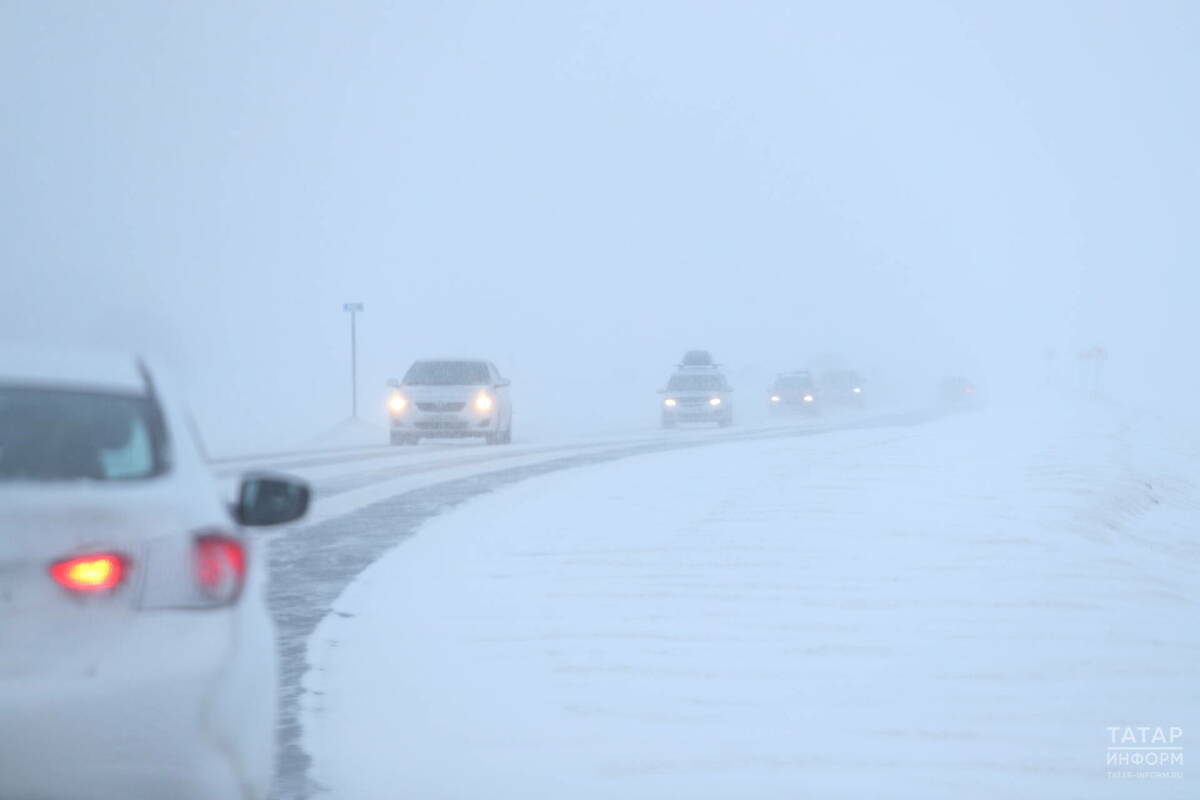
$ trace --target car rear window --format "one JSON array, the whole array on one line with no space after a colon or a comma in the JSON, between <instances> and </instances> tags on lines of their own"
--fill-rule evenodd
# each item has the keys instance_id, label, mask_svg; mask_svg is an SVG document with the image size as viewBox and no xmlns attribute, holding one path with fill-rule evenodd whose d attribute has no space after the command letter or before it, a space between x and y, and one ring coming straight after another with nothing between
<instances>
[{"instance_id":1,"label":"car rear window","mask_svg":"<svg viewBox=\"0 0 1200 800\"><path fill-rule=\"evenodd\" d=\"M667 389L677 391L698 391L721 390L724 385L723 379L718 375L674 375L670 379Z\"/></svg>"},{"instance_id":2,"label":"car rear window","mask_svg":"<svg viewBox=\"0 0 1200 800\"><path fill-rule=\"evenodd\" d=\"M0 386L0 481L69 481L74 480L119 481L152 477L161 472L164 464L162 427L156 406L148 398L128 395L6 386Z\"/></svg>"},{"instance_id":3,"label":"car rear window","mask_svg":"<svg viewBox=\"0 0 1200 800\"><path fill-rule=\"evenodd\" d=\"M424 385L441 386L486 385L490 383L490 374L485 362L432 361L415 363L406 374L403 383L412 386Z\"/></svg>"}]
</instances>

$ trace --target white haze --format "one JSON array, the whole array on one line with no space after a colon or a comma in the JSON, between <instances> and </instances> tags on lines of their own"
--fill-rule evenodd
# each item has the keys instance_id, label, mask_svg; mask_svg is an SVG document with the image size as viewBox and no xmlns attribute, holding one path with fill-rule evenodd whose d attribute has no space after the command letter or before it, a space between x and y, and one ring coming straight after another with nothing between
<instances>
[{"instance_id":1,"label":"white haze","mask_svg":"<svg viewBox=\"0 0 1200 800\"><path fill-rule=\"evenodd\" d=\"M0 265L0 338L124 347L161 356L185 378L197 416L218 451L297 442L336 425L349 414L348 322L341 303L361 300L359 381L364 415L381 420L386 380L423 355L489 356L515 380L519 432L604 430L653 422L654 389L684 348L709 347L730 367L744 406L756 405L771 374L833 352L899 385L926 386L953 372L1011 392L1041 380L1045 347L1057 348L1057 371L1070 378L1079 349L1099 343L1112 351L1108 389L1194 418L1198 233L1197 79L1200 8L1193 3L561 3L20 3L0 1Z\"/></svg>"}]
</instances>

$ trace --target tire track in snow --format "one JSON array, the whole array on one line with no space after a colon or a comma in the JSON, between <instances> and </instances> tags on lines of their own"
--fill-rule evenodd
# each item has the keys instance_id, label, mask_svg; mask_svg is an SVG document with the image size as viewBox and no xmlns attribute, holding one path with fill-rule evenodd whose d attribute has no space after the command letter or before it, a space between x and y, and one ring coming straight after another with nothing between
<instances>
[{"instance_id":1,"label":"tire track in snow","mask_svg":"<svg viewBox=\"0 0 1200 800\"><path fill-rule=\"evenodd\" d=\"M281 671L278 770L273 796L279 800L308 800L323 791L308 775L311 760L301 746L300 700L304 693L303 678L309 667L306 658L307 640L347 585L374 561L415 533L425 522L477 496L539 475L651 453L711 446L726 443L820 435L826 433L874 428L914 426L942 416L939 412L913 412L814 428L770 428L727 437L644 441L622 448L555 457L533 464L504 467L402 493L326 522L297 528L270 542L268 603L277 628Z\"/></svg>"}]
</instances>

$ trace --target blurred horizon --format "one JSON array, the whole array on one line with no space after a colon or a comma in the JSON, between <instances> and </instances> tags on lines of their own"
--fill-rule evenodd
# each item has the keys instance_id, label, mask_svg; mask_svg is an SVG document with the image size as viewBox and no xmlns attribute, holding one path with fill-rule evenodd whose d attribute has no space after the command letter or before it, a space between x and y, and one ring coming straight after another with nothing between
<instances>
[{"instance_id":1,"label":"blurred horizon","mask_svg":"<svg viewBox=\"0 0 1200 800\"><path fill-rule=\"evenodd\" d=\"M1195 427L1198 377L1185 367L1200 333L1197 229L1199 161L1193 79L1199 71L1200 6L1183 2L952 4L660 3L649 7L580 3L401 5L389 4L53 3L0 1L5 204L0 230L0 340L122 348L157 356L181 375L200 425L219 451L293 441L335 427L349 412L349 301L366 304L358 320L360 413L381 420L386 383L416 358L450 355L489 357L514 381L519 430L552 423L581 432L654 416L655 391L685 349L707 347L729 368L741 402L754 403L770 375L834 355L890 384L928 384L953 373L1011 393L1045 373L1044 350L1054 347L1061 375L1073 376L1077 352L1096 345L1110 350L1108 388Z\"/></svg>"}]
</instances>

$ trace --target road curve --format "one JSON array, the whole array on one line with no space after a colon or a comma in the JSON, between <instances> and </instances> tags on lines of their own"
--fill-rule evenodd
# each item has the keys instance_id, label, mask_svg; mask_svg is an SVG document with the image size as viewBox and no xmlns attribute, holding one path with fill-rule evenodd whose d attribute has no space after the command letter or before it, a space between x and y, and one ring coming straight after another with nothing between
<instances>
[{"instance_id":1,"label":"road curve","mask_svg":"<svg viewBox=\"0 0 1200 800\"><path fill-rule=\"evenodd\" d=\"M372 562L416 532L422 524L473 497L525 479L561 470L649 453L760 439L818 435L835 431L916 425L939 416L936 412L922 411L890 414L805 426L779 426L720 432L709 436L659 436L578 444L496 450L484 448L452 454L441 451L424 458L409 450L396 460L392 451L378 453L375 448L350 450L343 453L296 454L269 464L245 462L243 468L276 468L341 465L350 467L350 472L316 482L318 498L353 492L353 488L398 477L429 473L430 483L365 504L350 512L290 530L270 541L268 602L277 627L281 662L278 776L274 796L279 800L304 800L320 794L322 790L308 775L309 757L302 749L299 704L303 689L308 638L347 585ZM437 479L438 471L446 472L446 480Z\"/></svg>"}]
</instances>

